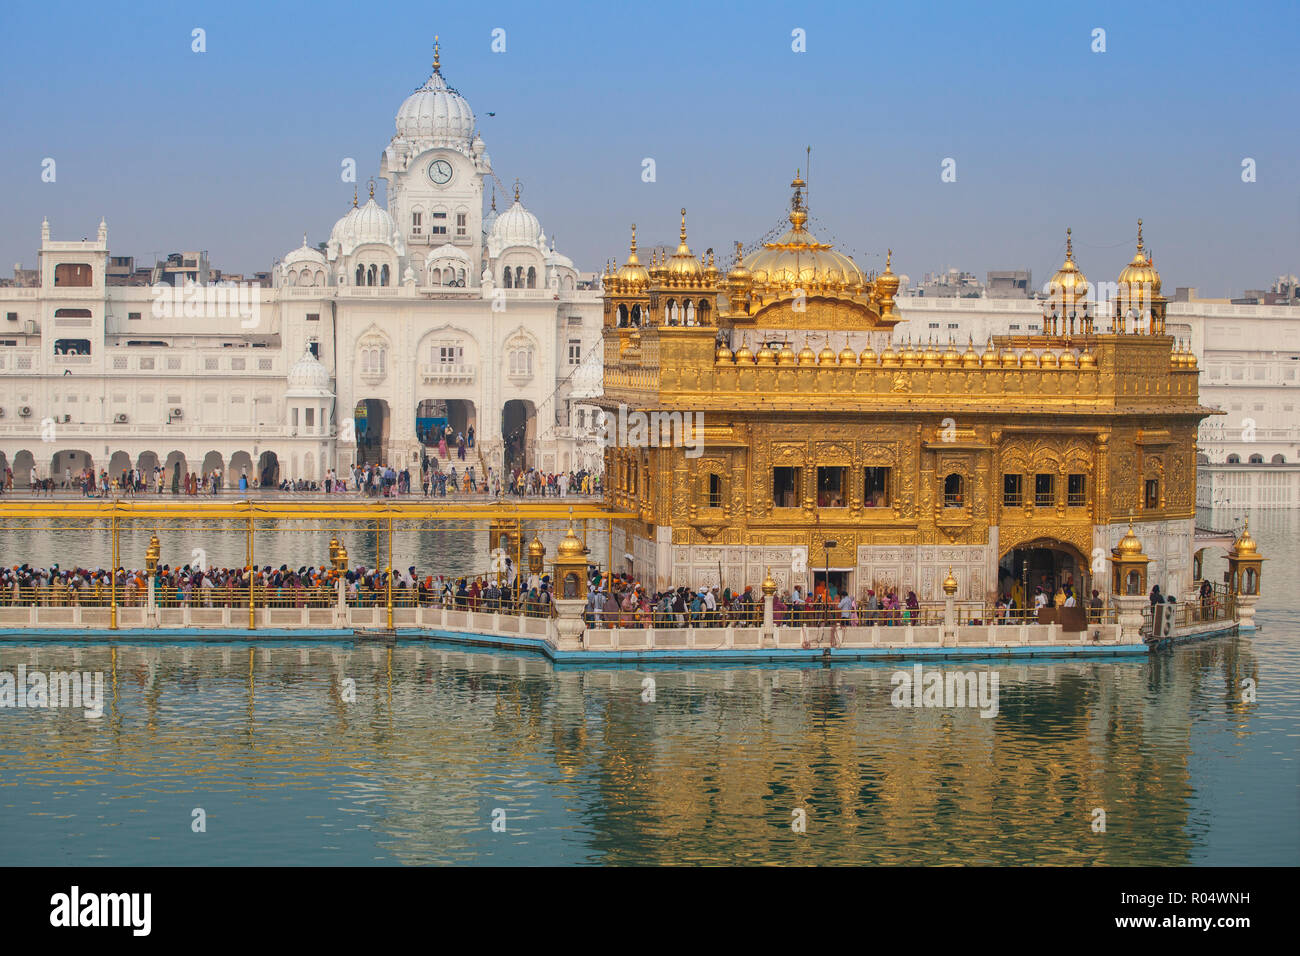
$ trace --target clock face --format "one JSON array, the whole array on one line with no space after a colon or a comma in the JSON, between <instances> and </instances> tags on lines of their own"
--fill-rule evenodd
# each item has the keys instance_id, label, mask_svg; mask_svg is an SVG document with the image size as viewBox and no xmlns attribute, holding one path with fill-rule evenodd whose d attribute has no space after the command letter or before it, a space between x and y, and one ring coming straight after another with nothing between
<instances>
[{"instance_id":1,"label":"clock face","mask_svg":"<svg viewBox=\"0 0 1300 956\"><path fill-rule=\"evenodd\" d=\"M439 159L431 163L428 169L429 176L433 183L440 185L445 185L452 179L453 173L453 168L447 160Z\"/></svg>"}]
</instances>

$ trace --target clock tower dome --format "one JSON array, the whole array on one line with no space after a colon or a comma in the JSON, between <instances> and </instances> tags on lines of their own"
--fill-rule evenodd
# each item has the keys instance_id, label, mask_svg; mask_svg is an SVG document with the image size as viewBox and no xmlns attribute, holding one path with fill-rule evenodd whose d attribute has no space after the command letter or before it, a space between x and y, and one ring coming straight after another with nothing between
<instances>
[{"instance_id":1,"label":"clock tower dome","mask_svg":"<svg viewBox=\"0 0 1300 956\"><path fill-rule=\"evenodd\" d=\"M482 257L483 180L491 173L491 162L482 139L477 135L474 113L462 95L447 83L441 72L440 49L435 36L433 70L427 81L404 101L395 117L396 132L381 157L380 176L386 181L388 210L406 244L411 265L418 269L429 252L449 244L462 252L474 267L466 270L466 285L475 286L479 283L478 265Z\"/></svg>"}]
</instances>

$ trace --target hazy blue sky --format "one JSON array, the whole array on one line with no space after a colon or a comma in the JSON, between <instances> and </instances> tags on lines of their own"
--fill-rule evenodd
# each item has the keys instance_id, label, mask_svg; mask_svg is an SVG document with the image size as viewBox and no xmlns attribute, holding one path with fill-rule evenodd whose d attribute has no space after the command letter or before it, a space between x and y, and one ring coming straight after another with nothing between
<instances>
[{"instance_id":1,"label":"hazy blue sky","mask_svg":"<svg viewBox=\"0 0 1300 956\"><path fill-rule=\"evenodd\" d=\"M524 182L524 200L581 269L625 255L629 222L637 222L643 243L675 241L679 207L687 206L692 247L726 253L735 239L753 240L778 222L789 197L788 181L812 144L811 208L822 232L872 269L892 245L895 270L914 276L939 268L1032 268L1040 286L1061 261L1066 225L1074 227L1076 258L1090 278L1112 280L1130 255L1138 215L1166 287L1197 285L1203 295L1230 295L1300 270L1300 5L1291 0L1267 3L785 4L339 3L11 3L0 9L0 131L0 269L35 264L41 218L48 215L55 239L90 237L103 215L114 254L151 255L201 247L226 271L262 270L302 240L321 241L351 203L352 186L340 181L340 159L355 156L361 180L376 173L399 104L428 77L434 33L442 38L443 73L473 106L499 178ZM956 159L957 182L939 181L943 158ZM206 29L207 53L190 52L194 27ZM641 182L642 158L656 159L657 182ZM57 182L40 181L45 156L57 160ZM491 30L506 30L506 53L491 53ZM1106 53L1091 52L1093 29L1106 30ZM806 53L791 51L793 29L806 30ZM1257 163L1257 182L1243 184L1241 162Z\"/></svg>"}]
</instances>

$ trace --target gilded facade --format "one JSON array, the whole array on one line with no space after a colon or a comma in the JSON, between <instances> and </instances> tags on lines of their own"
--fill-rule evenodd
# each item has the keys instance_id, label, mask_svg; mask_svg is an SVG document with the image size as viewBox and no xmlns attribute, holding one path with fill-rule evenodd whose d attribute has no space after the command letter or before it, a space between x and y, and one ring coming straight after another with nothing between
<instances>
[{"instance_id":1,"label":"gilded facade","mask_svg":"<svg viewBox=\"0 0 1300 956\"><path fill-rule=\"evenodd\" d=\"M606 448L607 497L612 505L638 514L618 528L631 571L652 586L759 583L768 567L779 586L809 585L829 573L832 583L857 595L876 585L916 591L922 600L941 599L939 584L950 565L956 571L962 599L982 601L1014 580L1107 590L1104 559L1132 519L1153 557L1153 582L1178 591L1190 586L1197 427L1210 410L1199 405L1196 360L1164 332L1165 299L1139 230L1137 253L1119 278L1120 296L1113 316L1090 314L1087 279L1073 258L1071 239L1045 308L1042 335L996 337L985 343L893 342L898 284L889 255L884 272L870 274L808 232L803 180L795 178L786 234L747 253L739 243L733 267L725 273L689 248L684 210L677 253L641 264L634 236L627 262L604 277L604 410L612 416L638 409L650 418L648 441Z\"/></svg>"}]
</instances>

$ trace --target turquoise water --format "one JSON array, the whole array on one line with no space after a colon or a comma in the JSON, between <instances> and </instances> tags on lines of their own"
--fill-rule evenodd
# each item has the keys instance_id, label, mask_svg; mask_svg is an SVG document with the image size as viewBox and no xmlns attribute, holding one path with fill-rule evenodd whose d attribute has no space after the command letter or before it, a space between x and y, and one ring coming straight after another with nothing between
<instances>
[{"instance_id":1,"label":"turquoise water","mask_svg":"<svg viewBox=\"0 0 1300 956\"><path fill-rule=\"evenodd\" d=\"M430 645L148 645L0 644L0 669L105 671L107 703L99 721L72 710L0 709L0 864L814 863L1293 864L1300 860L1297 742L1300 737L1300 603L1286 573L1297 565L1300 514L1251 520L1266 556L1261 630L1254 635L1193 645L1147 660L997 665L1000 709L991 720L968 708L911 709L891 706L893 666L558 669L537 656L472 652ZM1257 683L1255 703L1240 699L1245 677ZM196 807L206 813L206 833L191 829ZM805 813L806 832L791 829L796 810ZM1105 833L1092 830L1098 808L1105 811Z\"/></svg>"}]
</instances>

